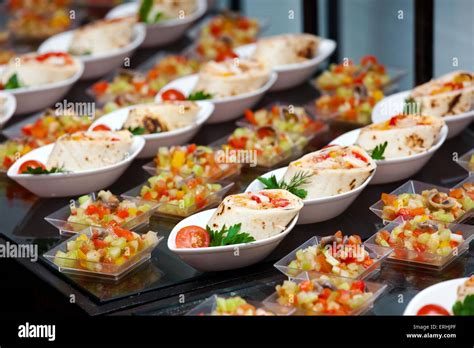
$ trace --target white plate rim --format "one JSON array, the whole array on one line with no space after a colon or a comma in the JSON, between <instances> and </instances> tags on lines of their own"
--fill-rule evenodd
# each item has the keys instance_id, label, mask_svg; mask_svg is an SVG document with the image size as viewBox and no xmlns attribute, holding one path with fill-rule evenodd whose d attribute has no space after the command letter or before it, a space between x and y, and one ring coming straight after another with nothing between
<instances>
[{"instance_id":1,"label":"white plate rim","mask_svg":"<svg viewBox=\"0 0 474 348\"><path fill-rule=\"evenodd\" d=\"M299 216L299 213L294 217L283 231L271 237L248 243L243 243L223 246L196 248L176 248L174 239L179 230L184 227L192 225L185 222L191 218L196 219L201 215L208 220L217 209L218 208L213 208L196 213L182 220L174 226L168 238L167 243L169 250L177 254L212 254L223 253L235 250L236 247L241 250L250 249L263 246L270 245L274 242L284 238L295 226Z\"/></svg>"},{"instance_id":2,"label":"white plate rim","mask_svg":"<svg viewBox=\"0 0 474 348\"><path fill-rule=\"evenodd\" d=\"M13 94L8 92L2 91L0 91L0 98L5 98L6 103L5 107L6 111L4 115L5 116L0 116L0 128L9 121L16 111L17 103L16 99Z\"/></svg>"},{"instance_id":3,"label":"white plate rim","mask_svg":"<svg viewBox=\"0 0 474 348\"><path fill-rule=\"evenodd\" d=\"M178 26L191 23L195 21L205 14L207 10L207 0L197 0L197 9L191 15L187 16L182 19L176 18L168 19L161 22L151 24L147 24L143 23L146 27L151 29L163 27L171 27ZM128 2L119 5L113 8L106 14L105 18L107 19L127 17L128 16L121 16L114 14L114 10L116 12L125 9L125 11L129 10L128 11L137 13L139 8L138 6L138 2ZM116 10L119 8L121 10Z\"/></svg>"},{"instance_id":4,"label":"white plate rim","mask_svg":"<svg viewBox=\"0 0 474 348\"><path fill-rule=\"evenodd\" d=\"M352 190L339 194L331 196L311 199L303 199L304 206L308 206L331 201L337 201L348 197L363 190L371 181L375 174L376 170L360 185ZM261 176L265 177L269 177L277 172L282 172L287 170L288 166L284 167L278 168L261 175ZM255 179L248 185L244 192L255 192L250 190L251 186L256 185L259 181Z\"/></svg>"},{"instance_id":5,"label":"white plate rim","mask_svg":"<svg viewBox=\"0 0 474 348\"><path fill-rule=\"evenodd\" d=\"M242 100L248 98L255 97L263 94L269 90L274 84L277 80L277 74L275 71L271 71L268 78L267 82L263 85L257 89L252 91L233 96L216 99L208 99L206 100L214 104L220 104ZM194 74L186 76L173 80L162 88L160 90L156 96L155 99L156 102L160 102L162 93L167 90L172 88L179 90L179 86L183 81L195 79L194 87L196 85L198 80L199 76L198 74Z\"/></svg>"},{"instance_id":6,"label":"white plate rim","mask_svg":"<svg viewBox=\"0 0 474 348\"><path fill-rule=\"evenodd\" d=\"M426 151L409 156L400 157L382 160L374 160L377 165L392 164L407 162L419 159L435 152L443 145L447 137L448 133L448 129L447 125L443 125L443 126L438 136L436 143ZM337 143L342 137L347 136L351 133L357 134L358 135L363 127L362 128L358 128L347 132L339 136L335 139L330 142L330 145L341 145Z\"/></svg>"},{"instance_id":7,"label":"white plate rim","mask_svg":"<svg viewBox=\"0 0 474 348\"><path fill-rule=\"evenodd\" d=\"M201 109L198 115L198 120L189 125L184 127L169 131L152 134L148 134L138 135L146 140L150 140L165 139L184 134L197 128L203 125L212 115L214 111L215 107L212 102L206 101L194 101ZM107 121L115 116L129 111L135 108L150 105L155 105L158 103L146 103L142 104L131 105L123 108L121 108L113 111L109 113L102 116L96 120L89 126L88 131L92 131L95 126L102 124L109 126L111 125ZM206 114L202 114L200 117L201 110L206 111L206 109L210 110Z\"/></svg>"},{"instance_id":8,"label":"white plate rim","mask_svg":"<svg viewBox=\"0 0 474 348\"><path fill-rule=\"evenodd\" d=\"M7 176L14 180L27 180L31 181L38 180L38 181L55 179L60 178L75 178L83 176L87 176L97 174L114 170L134 160L135 158L141 151L145 145L145 140L140 137L133 137L131 147L136 149L128 156L117 163L96 169L91 169L77 172L63 173L54 173L45 175L23 174L18 174L17 172L22 163L28 160L33 160L36 152L43 151L51 153L54 146L54 143L40 147L29 152L18 159L7 171Z\"/></svg>"}]
</instances>

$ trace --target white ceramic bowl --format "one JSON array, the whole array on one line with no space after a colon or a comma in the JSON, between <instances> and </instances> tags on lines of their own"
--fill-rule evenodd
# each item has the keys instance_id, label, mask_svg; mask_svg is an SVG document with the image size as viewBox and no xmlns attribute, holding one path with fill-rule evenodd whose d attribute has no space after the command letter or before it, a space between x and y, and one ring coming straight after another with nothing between
<instances>
[{"instance_id":1,"label":"white ceramic bowl","mask_svg":"<svg viewBox=\"0 0 474 348\"><path fill-rule=\"evenodd\" d=\"M62 197L75 196L97 191L106 188L115 182L123 173L137 156L143 148L145 144L145 140L140 137L134 137L129 156L116 164L108 166L102 168L70 173L60 173L43 175L21 174L17 174L22 163L29 160L37 160L45 164L53 148L54 144L50 144L36 149L24 155L9 168L7 175L13 180L38 196L43 197Z\"/></svg>"},{"instance_id":2,"label":"white ceramic bowl","mask_svg":"<svg viewBox=\"0 0 474 348\"><path fill-rule=\"evenodd\" d=\"M246 109L252 109L277 80L277 74L272 72L267 82L261 87L253 91L234 96L216 99L210 99L206 101L213 102L215 109L212 115L206 123L209 124L226 122L237 118L243 114ZM169 83L160 90L155 99L156 102L162 102L161 93L169 89L177 89L187 96L191 93L198 81L198 74L193 74L175 80Z\"/></svg>"},{"instance_id":3,"label":"white ceramic bowl","mask_svg":"<svg viewBox=\"0 0 474 348\"><path fill-rule=\"evenodd\" d=\"M386 97L376 104L372 112L372 122L375 123L386 121L395 115L403 113L404 100L411 94L411 90L397 93ZM462 114L443 117L448 127L448 132L447 139L450 139L457 135L468 126L474 118L474 109Z\"/></svg>"},{"instance_id":4,"label":"white ceramic bowl","mask_svg":"<svg viewBox=\"0 0 474 348\"><path fill-rule=\"evenodd\" d=\"M294 227L299 216L297 216L290 222L286 229L279 234L266 239L244 244L232 245L216 247L196 248L177 248L175 243L176 235L180 229L186 226L196 225L205 228L209 220L216 209L212 209L197 213L183 220L176 225L171 232L168 238L167 245L170 250L181 258L185 262L196 269L206 272L217 271L221 271L242 268L256 263L262 260L272 252L285 237Z\"/></svg>"},{"instance_id":5,"label":"white ceramic bowl","mask_svg":"<svg viewBox=\"0 0 474 348\"><path fill-rule=\"evenodd\" d=\"M370 183L371 184L382 184L394 182L406 179L418 172L431 158L434 154L442 145L446 139L448 132L448 128L445 124L441 130L441 132L435 144L427 151L412 156L382 160L375 160L377 167L376 173ZM335 144L345 146L354 145L360 133L361 129L356 129L346 133L331 141L331 144Z\"/></svg>"},{"instance_id":6,"label":"white ceramic bowl","mask_svg":"<svg viewBox=\"0 0 474 348\"><path fill-rule=\"evenodd\" d=\"M418 311L424 306L430 304L435 304L440 306L452 313L452 307L456 301L457 292L457 288L465 282L469 278L458 278L438 283L431 286L418 293L408 304L403 315L410 316L416 316Z\"/></svg>"},{"instance_id":7,"label":"white ceramic bowl","mask_svg":"<svg viewBox=\"0 0 474 348\"><path fill-rule=\"evenodd\" d=\"M13 115L15 112L17 106L15 97L10 93L4 92L0 92L0 101L3 101L3 106L0 102L0 130L6 124Z\"/></svg>"},{"instance_id":8,"label":"white ceramic bowl","mask_svg":"<svg viewBox=\"0 0 474 348\"><path fill-rule=\"evenodd\" d=\"M196 121L191 125L178 129L166 132L142 135L145 140L145 146L138 156L138 158L146 158L155 156L157 152L158 147L164 146L181 145L189 142L196 134L202 126L208 119L211 115L214 109L214 105L212 103L205 101L196 101L200 108ZM100 124L108 126L111 130L117 130L121 129L127 118L130 109L131 110L139 105L134 105L117 110L105 115L98 119L90 126L89 130Z\"/></svg>"},{"instance_id":9,"label":"white ceramic bowl","mask_svg":"<svg viewBox=\"0 0 474 348\"><path fill-rule=\"evenodd\" d=\"M297 224L307 224L325 221L333 218L339 215L345 211L359 195L372 179L376 171L361 185L350 191L333 196L313 199L303 199L304 205L299 214L299 218ZM279 182L282 178L287 170L287 166L282 168L276 169L261 176L269 179L273 174ZM264 189L264 185L256 179L246 188L245 192L256 192Z\"/></svg>"},{"instance_id":10,"label":"white ceramic bowl","mask_svg":"<svg viewBox=\"0 0 474 348\"><path fill-rule=\"evenodd\" d=\"M195 12L181 19L180 18L164 20L155 24L146 24L146 35L141 47L149 47L165 45L177 40L184 35L187 29L207 11L207 4L206 0L197 0L197 8ZM139 2L131 2L119 5L106 14L106 19L117 18L132 16L136 16L139 9Z\"/></svg>"},{"instance_id":11,"label":"white ceramic bowl","mask_svg":"<svg viewBox=\"0 0 474 348\"><path fill-rule=\"evenodd\" d=\"M132 40L128 45L105 54L91 55L76 56L76 58L81 60L84 64L84 72L81 79L92 79L100 77L122 66L126 57L131 57L133 53L145 39L145 26L141 24L135 24L133 30L133 35ZM71 44L74 31L72 30L54 35L42 43L38 49L39 53L44 53L54 51L62 51L67 52Z\"/></svg>"},{"instance_id":12,"label":"white ceramic bowl","mask_svg":"<svg viewBox=\"0 0 474 348\"><path fill-rule=\"evenodd\" d=\"M50 106L65 96L75 82L79 80L83 73L84 69L83 63L78 58L73 58L78 66L78 69L74 75L67 79L52 83L35 86L22 87L8 90L8 93L12 94L15 97L17 106L14 115L31 113L37 111L42 110ZM0 67L0 75L5 67L6 66Z\"/></svg>"},{"instance_id":13,"label":"white ceramic bowl","mask_svg":"<svg viewBox=\"0 0 474 348\"><path fill-rule=\"evenodd\" d=\"M336 47L336 42L329 39L321 39L320 45L318 49L317 55L313 58L303 62L299 63L285 65L274 67L274 71L278 73L278 78L275 84L270 89L270 91L278 91L288 89L298 85L309 79L315 72L319 64L329 57L334 51ZM256 49L256 43L246 45L235 48L235 52L242 58L248 58L252 57Z\"/></svg>"}]
</instances>

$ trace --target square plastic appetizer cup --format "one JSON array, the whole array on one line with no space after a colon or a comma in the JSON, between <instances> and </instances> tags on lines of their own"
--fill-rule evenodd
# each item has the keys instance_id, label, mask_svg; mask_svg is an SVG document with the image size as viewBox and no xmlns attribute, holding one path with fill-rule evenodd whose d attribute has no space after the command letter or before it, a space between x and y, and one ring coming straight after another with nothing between
<instances>
[{"instance_id":1,"label":"square plastic appetizer cup","mask_svg":"<svg viewBox=\"0 0 474 348\"><path fill-rule=\"evenodd\" d=\"M71 213L71 207L79 207L79 203L78 200L71 200L70 204L45 217L45 220L54 226L59 229L60 235L69 235L78 233L91 226L96 227L106 227L106 225L103 226L99 225L85 224L67 221ZM157 202L148 201L137 197L117 197L120 201L129 200L134 202L138 205L146 204L150 205L150 209L144 213L124 222L120 227L130 230L135 229L140 226L148 223L149 219L153 214L159 205ZM96 193L89 194L93 201L96 201L97 197Z\"/></svg>"},{"instance_id":2,"label":"square plastic appetizer cup","mask_svg":"<svg viewBox=\"0 0 474 348\"><path fill-rule=\"evenodd\" d=\"M159 216L177 218L181 219L203 210L207 209L221 202L224 197L234 184L233 182L223 181L207 181L204 183L213 184L219 184L222 186L220 190L207 195L200 204L195 203L187 207L180 203L175 203L152 201L147 201L157 204L157 208L153 212L154 216ZM122 198L133 199L131 198L139 199L142 187L148 183L148 180L142 184L133 188L122 194ZM195 179L192 177L188 177L183 180L185 183L190 180Z\"/></svg>"},{"instance_id":3,"label":"square plastic appetizer cup","mask_svg":"<svg viewBox=\"0 0 474 348\"><path fill-rule=\"evenodd\" d=\"M296 259L296 255L297 251L313 246L317 246L322 237L314 236L284 257L274 264L274 267L284 274L289 277L298 277L302 274L307 273L323 274L315 270L308 270L289 267L290 262ZM367 245L363 242L364 249L367 251L374 262L361 273L357 275L354 279L363 279L372 275L380 269L382 262L393 251L389 248L387 248L376 245Z\"/></svg>"},{"instance_id":4,"label":"square plastic appetizer cup","mask_svg":"<svg viewBox=\"0 0 474 348\"><path fill-rule=\"evenodd\" d=\"M227 296L223 296L213 295L205 300L185 314L188 316L212 316L217 307L217 298L228 298ZM258 309L260 308L270 313L270 315L280 315L284 316L287 315L291 315L296 309L278 305L271 305L267 307L261 302L255 301L251 301L245 300L248 304L252 305Z\"/></svg>"},{"instance_id":5,"label":"square plastic appetizer cup","mask_svg":"<svg viewBox=\"0 0 474 348\"><path fill-rule=\"evenodd\" d=\"M469 244L474 238L474 226L470 225L451 223L446 226L453 232L461 231L464 241L448 255L444 256L428 252L419 252L405 248L397 247L386 248L387 250L391 250L391 252L386 260L387 262L406 265L412 268L422 268L437 271L442 270L462 255L469 250ZM404 219L398 218L376 233L365 242L369 247L377 246L380 248L384 248L376 243L377 234L385 230L391 233L394 228L404 223Z\"/></svg>"},{"instance_id":6,"label":"square plastic appetizer cup","mask_svg":"<svg viewBox=\"0 0 474 348\"><path fill-rule=\"evenodd\" d=\"M123 264L119 265L108 263L88 261L65 257L57 257L56 254L58 251L67 252L67 246L68 242L74 241L84 233L90 238L95 230L104 231L108 229L97 227L90 227L75 235L61 243L44 254L42 256L54 266L59 272L90 277L107 279L116 281L128 274L139 266L147 261L151 258L151 254L155 247L163 240L164 236L159 236L156 243L142 250L126 260Z\"/></svg>"},{"instance_id":7,"label":"square plastic appetizer cup","mask_svg":"<svg viewBox=\"0 0 474 348\"><path fill-rule=\"evenodd\" d=\"M364 281L366 287L364 292L369 292L373 294L358 308L352 310L347 315L351 316L362 315L372 308L375 301L386 289L387 285L371 282ZM307 280L324 279L324 282L328 282L332 286L340 282L347 282L350 286L354 282L358 280L336 276L335 275L323 274L315 272L307 273L309 272L304 272L296 278L289 279L299 284L300 283ZM281 307L294 308L295 310L291 315L316 315L329 316L332 314L322 314L300 308L296 306L283 306L278 301L278 294L276 291L261 302L269 309Z\"/></svg>"},{"instance_id":8,"label":"square plastic appetizer cup","mask_svg":"<svg viewBox=\"0 0 474 348\"><path fill-rule=\"evenodd\" d=\"M474 159L472 160L470 159L474 158L474 148L457 159L455 162L462 167L467 171L471 174L470 175L474 173Z\"/></svg>"},{"instance_id":9,"label":"square plastic appetizer cup","mask_svg":"<svg viewBox=\"0 0 474 348\"><path fill-rule=\"evenodd\" d=\"M410 180L393 191L389 194L395 195L399 195L404 193L421 194L425 190L436 189L441 192L449 194L450 189L448 188L426 183L413 180ZM386 224L391 221L383 218L383 210L384 204L382 200L379 200L370 207L369 209L383 220L383 223ZM460 223L466 218L467 214L464 214L456 219L454 222Z\"/></svg>"}]
</instances>

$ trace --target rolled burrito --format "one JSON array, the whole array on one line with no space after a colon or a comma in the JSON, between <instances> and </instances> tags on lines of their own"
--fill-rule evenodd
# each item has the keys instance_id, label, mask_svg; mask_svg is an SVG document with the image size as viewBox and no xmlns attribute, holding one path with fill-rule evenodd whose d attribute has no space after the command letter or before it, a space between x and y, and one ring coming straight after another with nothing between
<instances>
[{"instance_id":1,"label":"rolled burrito","mask_svg":"<svg viewBox=\"0 0 474 348\"><path fill-rule=\"evenodd\" d=\"M472 109L474 98L474 74L466 71L455 71L416 87L409 96L408 102L416 102L421 108L421 112L426 115L436 116L441 117L451 115L455 115L467 112Z\"/></svg>"},{"instance_id":2,"label":"rolled burrito","mask_svg":"<svg viewBox=\"0 0 474 348\"><path fill-rule=\"evenodd\" d=\"M258 40L256 50L253 57L270 67L282 66L285 65L299 63L313 58L316 56L318 47L320 42L320 38L310 34L286 34L266 38Z\"/></svg>"},{"instance_id":3,"label":"rolled burrito","mask_svg":"<svg viewBox=\"0 0 474 348\"><path fill-rule=\"evenodd\" d=\"M312 199L337 195L350 191L358 187L366 181L376 169L376 164L365 150L357 146L333 146L308 154L295 161L291 162L283 178L286 183L290 182L293 177L297 175L303 175L307 176L306 183L298 187L307 191L306 199Z\"/></svg>"},{"instance_id":4,"label":"rolled burrito","mask_svg":"<svg viewBox=\"0 0 474 348\"><path fill-rule=\"evenodd\" d=\"M409 156L429 150L437 140L444 124L444 120L438 117L413 115L397 115L384 122L370 125L362 129L356 142L360 147L369 152L377 146L387 143L384 153L385 159Z\"/></svg>"},{"instance_id":5,"label":"rolled burrito","mask_svg":"<svg viewBox=\"0 0 474 348\"><path fill-rule=\"evenodd\" d=\"M69 53L76 55L90 55L105 54L126 46L132 41L133 35L133 27L135 23L134 19L128 18L119 18L115 19L109 19L99 20L83 26L76 30L74 32L69 49Z\"/></svg>"},{"instance_id":6,"label":"rolled burrito","mask_svg":"<svg viewBox=\"0 0 474 348\"><path fill-rule=\"evenodd\" d=\"M115 164L123 160L129 153L132 143L132 136L130 132L126 131L99 131L95 132L79 132L64 135L57 140L49 157L47 163L49 169L55 167L74 172L92 169L96 169Z\"/></svg>"},{"instance_id":7,"label":"rolled burrito","mask_svg":"<svg viewBox=\"0 0 474 348\"><path fill-rule=\"evenodd\" d=\"M236 224L241 224L241 231L246 232L253 236L256 240L260 240L268 238L278 234L285 230L287 226L303 207L303 203L301 199L286 190L274 189L227 196L218 207L208 223L208 226L213 230L220 230L223 226L230 227Z\"/></svg>"},{"instance_id":8,"label":"rolled burrito","mask_svg":"<svg viewBox=\"0 0 474 348\"><path fill-rule=\"evenodd\" d=\"M16 58L12 58L4 70L1 74L1 83L4 85L15 75L21 87L36 86L63 81L73 76L79 70L80 66L76 59L64 52L51 52L43 54L31 53L22 55Z\"/></svg>"},{"instance_id":9,"label":"rolled burrito","mask_svg":"<svg viewBox=\"0 0 474 348\"><path fill-rule=\"evenodd\" d=\"M198 81L194 89L195 92L202 91L212 95L212 99L228 97L250 92L256 90L264 85L268 81L270 74L270 69L265 67L262 63L255 61L243 59L237 60L226 60L222 62L216 62L212 61L205 64L201 69Z\"/></svg>"},{"instance_id":10,"label":"rolled burrito","mask_svg":"<svg viewBox=\"0 0 474 348\"><path fill-rule=\"evenodd\" d=\"M195 120L199 112L199 107L195 102L189 101L183 101L175 102L167 101L159 104L148 104L140 105L130 110L127 118L123 126L123 129L131 129L139 127L144 129L146 134L168 131L185 127L193 123Z\"/></svg>"}]
</instances>

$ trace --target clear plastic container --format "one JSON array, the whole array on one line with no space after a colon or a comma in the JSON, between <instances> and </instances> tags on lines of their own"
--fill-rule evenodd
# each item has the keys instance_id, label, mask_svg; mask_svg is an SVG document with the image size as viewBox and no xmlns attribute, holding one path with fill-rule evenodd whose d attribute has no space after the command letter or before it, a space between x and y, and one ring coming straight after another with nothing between
<instances>
[{"instance_id":1,"label":"clear plastic container","mask_svg":"<svg viewBox=\"0 0 474 348\"><path fill-rule=\"evenodd\" d=\"M74 241L84 233L90 238L95 230L106 231L107 229L96 227L90 227L79 234L75 235L61 243L44 254L43 257L62 273L66 273L86 276L117 280L121 278L151 258L151 253L158 244L162 241L164 237L158 235L158 240L156 244L150 246L140 251L131 257L128 258L123 264L119 265L108 263L87 261L64 257L56 257L57 251L67 252L67 242Z\"/></svg>"},{"instance_id":2,"label":"clear plastic container","mask_svg":"<svg viewBox=\"0 0 474 348\"><path fill-rule=\"evenodd\" d=\"M219 170L213 170L210 175L199 175L199 177L203 178L210 181L213 180L219 180L228 179L232 177L240 174L242 166L240 163L220 163L218 156L221 153L216 151L222 151L218 148L213 148L218 166ZM142 168L148 173L153 176L162 173L162 172L167 173L172 172L169 167L162 167L158 168L153 160L143 165ZM179 175L185 177L190 177L195 175L193 174L189 174L175 173L173 174Z\"/></svg>"},{"instance_id":3,"label":"clear plastic container","mask_svg":"<svg viewBox=\"0 0 474 348\"><path fill-rule=\"evenodd\" d=\"M206 316L219 315L214 313L217 306L217 298L228 298L227 296L223 296L213 295L202 302L197 306L188 312L185 316ZM265 315L291 315L295 310L295 309L277 305L271 305L267 307L263 303L256 301L245 301L258 309L262 309L269 313Z\"/></svg>"},{"instance_id":4,"label":"clear plastic container","mask_svg":"<svg viewBox=\"0 0 474 348\"><path fill-rule=\"evenodd\" d=\"M358 308L352 310L346 315L354 316L363 314L372 308L375 301L386 289L387 285L371 282L364 281L366 286L365 291L373 294ZM350 285L357 280L353 279L345 278L333 275L329 275L313 272L310 273L306 272L301 274L297 278L289 279L299 284L306 280L317 280L322 278L329 282L333 286L340 282L346 282ZM262 303L268 308L283 307L278 303L278 296L277 292L275 292L265 299ZM289 308L294 308L295 310L291 315L332 315L330 314L323 314L311 311L294 306L282 306Z\"/></svg>"},{"instance_id":5,"label":"clear plastic container","mask_svg":"<svg viewBox=\"0 0 474 348\"><path fill-rule=\"evenodd\" d=\"M402 264L413 267L422 268L439 271L443 269L462 255L469 250L469 244L474 238L474 226L469 225L452 223L447 225L452 232L461 231L464 239L464 241L448 255L444 256L428 252L419 252L405 248L396 247L390 248L386 248L378 245L375 241L378 233L384 230L390 232L396 227L404 223L403 219L399 218L391 223L368 239L365 244L372 247L377 246L391 251L391 252L387 259L387 262Z\"/></svg>"},{"instance_id":6,"label":"clear plastic container","mask_svg":"<svg viewBox=\"0 0 474 348\"><path fill-rule=\"evenodd\" d=\"M457 159L455 162L462 167L467 171L471 174L470 175L474 173L474 148Z\"/></svg>"},{"instance_id":7,"label":"clear plastic container","mask_svg":"<svg viewBox=\"0 0 474 348\"><path fill-rule=\"evenodd\" d=\"M191 206L185 207L181 204L177 204L164 202L157 202L157 207L154 211L154 215L159 216L182 218L187 217L195 213L209 208L220 203L227 192L231 189L234 184L233 182L223 181L209 181L210 184L219 184L223 187L219 191L212 193L204 197L202 205L195 203ZM141 188L148 183L148 181L122 194L122 198L132 198L140 196ZM190 180L194 177L189 177L184 179L184 183Z\"/></svg>"},{"instance_id":8,"label":"clear plastic container","mask_svg":"<svg viewBox=\"0 0 474 348\"><path fill-rule=\"evenodd\" d=\"M399 195L405 193L417 194L421 194L425 190L436 189L441 192L449 194L450 189L448 188L426 183L413 180L410 180L389 194L395 195ZM379 200L370 207L369 209L383 220L384 224L391 222L383 218L383 210L384 204L382 200ZM465 219L467 214L465 214L452 221L459 223Z\"/></svg>"},{"instance_id":9,"label":"clear plastic container","mask_svg":"<svg viewBox=\"0 0 474 348\"><path fill-rule=\"evenodd\" d=\"M106 226L77 223L68 221L68 219L71 214L71 206L79 207L79 204L78 200L71 200L71 203L46 217L44 219L57 228L58 228L61 235L66 235L75 234L91 226L100 227L106 227ZM129 230L134 229L144 224L148 223L149 219L153 214L159 205L157 202L148 201L137 197L116 197L121 201L128 200L134 202L137 206L145 204L150 205L150 209L144 213L129 220L120 225L122 227ZM96 201L97 197L96 193L89 194L93 201Z\"/></svg>"},{"instance_id":10,"label":"clear plastic container","mask_svg":"<svg viewBox=\"0 0 474 348\"><path fill-rule=\"evenodd\" d=\"M271 150L270 155L267 156L256 154L256 163L250 163L250 161L244 164L253 168L262 168L267 169L275 167L298 157L302 155L304 149L311 139L310 137L303 136L296 138L296 142L293 138L294 143L292 147L286 151L284 151L281 153L277 153ZM212 146L221 148L228 143L228 139L231 134L228 135L217 140L210 145ZM232 154L231 151L237 151L238 154L241 151L245 151L246 154L254 150L241 149L243 150L233 149L229 149L229 153ZM250 129L254 129L254 127L246 127ZM287 135L291 138L291 133Z\"/></svg>"},{"instance_id":11,"label":"clear plastic container","mask_svg":"<svg viewBox=\"0 0 474 348\"><path fill-rule=\"evenodd\" d=\"M277 269L289 277L297 277L305 272L310 273L322 273L320 272L288 267L291 261L295 260L297 251L313 246L317 246L322 237L314 236L274 264ZM391 249L378 246L379 245L367 245L363 243L364 248L369 254L374 261L365 271L357 275L354 279L364 279L378 271L380 269L382 261L391 253Z\"/></svg>"}]
</instances>

